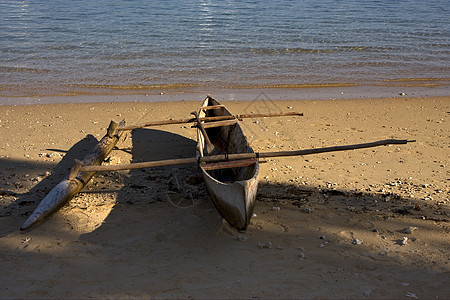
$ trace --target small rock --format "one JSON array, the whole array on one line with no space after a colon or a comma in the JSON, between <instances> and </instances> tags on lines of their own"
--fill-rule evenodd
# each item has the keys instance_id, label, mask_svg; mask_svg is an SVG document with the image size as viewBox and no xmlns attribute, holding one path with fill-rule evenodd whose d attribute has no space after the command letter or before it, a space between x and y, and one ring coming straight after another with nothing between
<instances>
[{"instance_id":1,"label":"small rock","mask_svg":"<svg viewBox=\"0 0 450 300\"><path fill-rule=\"evenodd\" d=\"M361 245L363 241L363 240L358 239L354 239L352 242L352 244L357 245Z\"/></svg>"},{"instance_id":2,"label":"small rock","mask_svg":"<svg viewBox=\"0 0 450 300\"><path fill-rule=\"evenodd\" d=\"M311 214L313 212L314 208L312 207L307 207L309 208L305 208L304 207L303 212Z\"/></svg>"},{"instance_id":3,"label":"small rock","mask_svg":"<svg viewBox=\"0 0 450 300\"><path fill-rule=\"evenodd\" d=\"M62 158L61 154L60 154L56 152L52 152L52 153L47 155L47 157L52 158Z\"/></svg>"},{"instance_id":4,"label":"small rock","mask_svg":"<svg viewBox=\"0 0 450 300\"><path fill-rule=\"evenodd\" d=\"M288 109L292 109L294 107L290 106L287 106Z\"/></svg>"},{"instance_id":5,"label":"small rock","mask_svg":"<svg viewBox=\"0 0 450 300\"><path fill-rule=\"evenodd\" d=\"M239 234L237 237L238 240L244 242L248 240L248 237L242 234Z\"/></svg>"},{"instance_id":6,"label":"small rock","mask_svg":"<svg viewBox=\"0 0 450 300\"><path fill-rule=\"evenodd\" d=\"M407 94L403 92L398 94L401 96L405 96Z\"/></svg>"},{"instance_id":7,"label":"small rock","mask_svg":"<svg viewBox=\"0 0 450 300\"><path fill-rule=\"evenodd\" d=\"M280 207L275 206L271 208L273 209L271 210L276 211L280 211Z\"/></svg>"},{"instance_id":8,"label":"small rock","mask_svg":"<svg viewBox=\"0 0 450 300\"><path fill-rule=\"evenodd\" d=\"M408 287L411 285L408 283L404 283L406 282L402 283L401 282L401 286Z\"/></svg>"},{"instance_id":9,"label":"small rock","mask_svg":"<svg viewBox=\"0 0 450 300\"><path fill-rule=\"evenodd\" d=\"M405 296L409 298L411 298L418 299L418 298L415 294L408 292L407 292Z\"/></svg>"},{"instance_id":10,"label":"small rock","mask_svg":"<svg viewBox=\"0 0 450 300\"><path fill-rule=\"evenodd\" d=\"M319 239L323 239L327 238L323 235L319 237Z\"/></svg>"},{"instance_id":11,"label":"small rock","mask_svg":"<svg viewBox=\"0 0 450 300\"><path fill-rule=\"evenodd\" d=\"M414 232L414 231L418 229L418 227L410 226L406 228L404 228L401 232L403 233L410 234Z\"/></svg>"},{"instance_id":12,"label":"small rock","mask_svg":"<svg viewBox=\"0 0 450 300\"><path fill-rule=\"evenodd\" d=\"M272 247L272 243L270 242L265 243L259 242L258 241L257 246L261 249L265 248L267 249L271 249Z\"/></svg>"},{"instance_id":13,"label":"small rock","mask_svg":"<svg viewBox=\"0 0 450 300\"><path fill-rule=\"evenodd\" d=\"M299 255L299 259L302 260L304 260L306 257L305 253L303 252L302 251Z\"/></svg>"},{"instance_id":14,"label":"small rock","mask_svg":"<svg viewBox=\"0 0 450 300\"><path fill-rule=\"evenodd\" d=\"M408 237L403 237L403 239L401 240L399 244L403 246L403 245L407 245Z\"/></svg>"}]
</instances>

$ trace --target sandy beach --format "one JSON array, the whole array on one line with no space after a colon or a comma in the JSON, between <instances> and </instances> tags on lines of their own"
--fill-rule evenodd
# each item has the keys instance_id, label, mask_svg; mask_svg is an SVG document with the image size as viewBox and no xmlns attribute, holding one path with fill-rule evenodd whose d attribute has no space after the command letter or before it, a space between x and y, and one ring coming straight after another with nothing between
<instances>
[{"instance_id":1,"label":"sandy beach","mask_svg":"<svg viewBox=\"0 0 450 300\"><path fill-rule=\"evenodd\" d=\"M200 106L201 101L49 104L14 106L0 106L0 162L0 298L345 298L448 299L450 295L449 137L450 97L411 98L406 95L383 99L261 101L222 101L232 113L303 112L303 117L244 119L241 125L255 151L283 151L362 143L391 138L417 140L409 144L333 153L261 160L260 183L254 215L247 232L236 232L222 220L207 194L197 165L188 165L97 174L79 194L59 211L37 226L25 231L19 231L20 227L41 200L68 172L76 158L81 159L105 133L110 119L135 124L147 121L185 118ZM105 163L114 164L195 156L196 129L187 124L138 129L130 133Z\"/></svg>"}]
</instances>

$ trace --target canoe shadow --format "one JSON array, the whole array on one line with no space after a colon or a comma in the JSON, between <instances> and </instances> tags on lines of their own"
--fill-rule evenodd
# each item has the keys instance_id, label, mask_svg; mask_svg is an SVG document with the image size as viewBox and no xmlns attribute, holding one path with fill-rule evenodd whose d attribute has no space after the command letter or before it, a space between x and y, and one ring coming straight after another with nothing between
<instances>
[{"instance_id":1,"label":"canoe shadow","mask_svg":"<svg viewBox=\"0 0 450 300\"><path fill-rule=\"evenodd\" d=\"M188 225L194 222L202 222L207 223L204 227L210 230L216 230L222 221L208 197L204 186L199 168L192 165L180 165L131 170L123 176L123 187L118 191L115 206L100 226L92 232L83 235L82 239L88 241L96 238L100 235L108 236L116 231L117 226L124 223L134 223L138 231L143 225L156 228L146 232L153 235L155 239L160 239L157 228L164 226L164 231L171 227L174 234L182 232L182 235L199 234L191 230L196 227ZM130 149L133 162L153 161L170 159L194 157L197 142L180 135L165 131L150 129L138 129L132 131L131 137L132 145Z\"/></svg>"}]
</instances>

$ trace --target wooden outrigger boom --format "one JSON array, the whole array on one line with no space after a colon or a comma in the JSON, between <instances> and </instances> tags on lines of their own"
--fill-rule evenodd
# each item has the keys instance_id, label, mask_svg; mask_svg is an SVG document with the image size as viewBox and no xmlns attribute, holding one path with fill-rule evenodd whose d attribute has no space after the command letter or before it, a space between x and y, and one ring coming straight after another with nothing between
<instances>
[{"instance_id":1,"label":"wooden outrigger boom","mask_svg":"<svg viewBox=\"0 0 450 300\"><path fill-rule=\"evenodd\" d=\"M245 153L207 156L199 158L197 157L176 159L126 164L102 166L85 166L81 167L81 171L89 172L93 171L97 172L116 171L165 166L174 165L204 163L227 161L264 158L290 156L300 156L307 155L330 152L345 151L352 150L397 144L406 144L410 142L415 142L415 140L408 140L388 139L367 143L339 146L328 147L289 151L271 152L265 152Z\"/></svg>"}]
</instances>

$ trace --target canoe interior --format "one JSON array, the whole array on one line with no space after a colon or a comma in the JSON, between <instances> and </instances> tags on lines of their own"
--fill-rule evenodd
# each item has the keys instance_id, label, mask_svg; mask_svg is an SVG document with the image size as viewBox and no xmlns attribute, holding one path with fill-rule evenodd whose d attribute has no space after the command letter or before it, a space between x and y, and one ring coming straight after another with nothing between
<instances>
[{"instance_id":1,"label":"canoe interior","mask_svg":"<svg viewBox=\"0 0 450 300\"><path fill-rule=\"evenodd\" d=\"M247 153L253 153L253 149L249 146L240 126L237 123L232 125L209 128L205 129L212 144L214 144L215 148L213 152L208 154L206 148L200 149L202 152L202 156L222 154ZM230 182L248 180L252 178L255 174L256 163L249 166L205 171L212 177L222 182ZM231 115L224 107L200 111L200 117L205 117ZM203 106L210 106L219 104L215 99L207 98ZM201 137L201 141L203 141L203 137Z\"/></svg>"}]
</instances>

